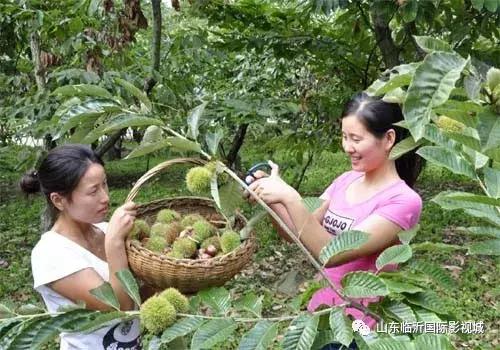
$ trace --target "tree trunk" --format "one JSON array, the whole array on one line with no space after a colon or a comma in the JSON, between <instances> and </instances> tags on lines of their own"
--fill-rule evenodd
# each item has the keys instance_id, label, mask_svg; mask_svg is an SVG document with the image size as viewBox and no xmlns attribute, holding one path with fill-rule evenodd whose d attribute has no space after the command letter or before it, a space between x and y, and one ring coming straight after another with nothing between
<instances>
[{"instance_id":1,"label":"tree trunk","mask_svg":"<svg viewBox=\"0 0 500 350\"><path fill-rule=\"evenodd\" d=\"M107 138L95 151L98 156L101 157L112 147L114 146L117 141L121 138L122 134L126 129L123 129L116 132L112 135Z\"/></svg>"},{"instance_id":2,"label":"tree trunk","mask_svg":"<svg viewBox=\"0 0 500 350\"><path fill-rule=\"evenodd\" d=\"M40 38L37 32L35 31L30 34L30 44L32 57L35 68L35 77L37 85L39 91L45 90L46 84L45 75L45 71L42 65L40 57L41 53L40 46Z\"/></svg>"},{"instance_id":3,"label":"tree trunk","mask_svg":"<svg viewBox=\"0 0 500 350\"><path fill-rule=\"evenodd\" d=\"M160 66L160 60L161 38L162 23L161 4L161 0L152 0L153 22L153 32L152 45L153 49L152 56L152 62L153 70L159 71Z\"/></svg>"},{"instance_id":4,"label":"tree trunk","mask_svg":"<svg viewBox=\"0 0 500 350\"><path fill-rule=\"evenodd\" d=\"M300 186L303 181L305 174L309 166L311 165L314 158L314 152L309 152L308 157L308 159L306 163L302 169L301 173L298 177L296 181L294 182L293 187L298 191Z\"/></svg>"},{"instance_id":5,"label":"tree trunk","mask_svg":"<svg viewBox=\"0 0 500 350\"><path fill-rule=\"evenodd\" d=\"M415 61L419 61L423 60L426 55L425 51L419 47L414 37L414 35L418 35L418 32L416 26L415 21L413 21L405 25L405 29L411 41L415 48Z\"/></svg>"},{"instance_id":6,"label":"tree trunk","mask_svg":"<svg viewBox=\"0 0 500 350\"><path fill-rule=\"evenodd\" d=\"M384 16L376 10L372 10L371 15L374 26L375 36L380 50L382 54L383 59L386 69L399 65L399 48L395 44L392 38L392 33L388 22Z\"/></svg>"},{"instance_id":7,"label":"tree trunk","mask_svg":"<svg viewBox=\"0 0 500 350\"><path fill-rule=\"evenodd\" d=\"M242 123L244 124L240 124L236 133L234 136L231 147L226 160L229 167L232 168L235 163L237 159L238 153L244 141L249 124L247 123Z\"/></svg>"},{"instance_id":8,"label":"tree trunk","mask_svg":"<svg viewBox=\"0 0 500 350\"><path fill-rule=\"evenodd\" d=\"M152 71L159 71L160 67L161 39L162 20L161 11L161 0L152 0L153 24L152 51ZM156 81L152 75L145 79L144 85L144 89L145 93L149 95L156 83Z\"/></svg>"},{"instance_id":9,"label":"tree trunk","mask_svg":"<svg viewBox=\"0 0 500 350\"><path fill-rule=\"evenodd\" d=\"M108 160L118 160L122 158L122 142L123 138L121 137L118 138L118 139L107 152Z\"/></svg>"}]
</instances>

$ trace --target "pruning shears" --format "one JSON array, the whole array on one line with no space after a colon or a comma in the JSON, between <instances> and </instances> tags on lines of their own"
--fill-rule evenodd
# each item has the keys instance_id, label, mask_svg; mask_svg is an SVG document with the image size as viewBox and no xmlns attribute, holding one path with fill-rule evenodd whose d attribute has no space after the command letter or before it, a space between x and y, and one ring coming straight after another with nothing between
<instances>
[{"instance_id":1,"label":"pruning shears","mask_svg":"<svg viewBox=\"0 0 500 350\"><path fill-rule=\"evenodd\" d=\"M250 185L253 180L255 180L255 172L258 170L264 170L271 171L271 166L266 162L259 162L261 163L254 164L247 172L244 180L247 185Z\"/></svg>"}]
</instances>

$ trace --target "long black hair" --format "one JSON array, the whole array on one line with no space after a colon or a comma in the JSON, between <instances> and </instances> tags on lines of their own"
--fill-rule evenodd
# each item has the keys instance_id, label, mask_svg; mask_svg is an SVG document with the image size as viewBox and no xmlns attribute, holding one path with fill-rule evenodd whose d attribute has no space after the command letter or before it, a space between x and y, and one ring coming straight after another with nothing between
<instances>
[{"instance_id":1,"label":"long black hair","mask_svg":"<svg viewBox=\"0 0 500 350\"><path fill-rule=\"evenodd\" d=\"M401 108L397 103L384 102L383 100L370 96L365 93L358 93L349 101L345 105L341 118L349 116L356 116L370 133L378 138L382 138L388 130L393 129L396 135L395 144L409 136L408 129L394 125L394 124L404 119ZM398 175L404 180L409 187L413 187L421 171L425 161L418 155L415 149L396 159L395 163Z\"/></svg>"},{"instance_id":2,"label":"long black hair","mask_svg":"<svg viewBox=\"0 0 500 350\"><path fill-rule=\"evenodd\" d=\"M41 162L38 170L32 170L23 175L19 182L20 187L23 192L27 194L33 194L41 191L45 196L47 203L47 211L49 222L45 225L44 229L48 229L56 221L59 211L50 200L50 194L54 192L66 197L70 200L72 193L91 164L96 163L104 166L102 159L89 147L85 145L75 144L68 144L53 148Z\"/></svg>"}]
</instances>

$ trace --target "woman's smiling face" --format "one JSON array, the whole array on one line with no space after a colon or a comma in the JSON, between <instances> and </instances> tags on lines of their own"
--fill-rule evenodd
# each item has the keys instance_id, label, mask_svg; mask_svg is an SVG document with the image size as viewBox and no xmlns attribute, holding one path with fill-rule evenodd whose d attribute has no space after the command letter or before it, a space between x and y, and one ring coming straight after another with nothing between
<instances>
[{"instance_id":1,"label":"woman's smiling face","mask_svg":"<svg viewBox=\"0 0 500 350\"><path fill-rule=\"evenodd\" d=\"M353 170L361 172L369 172L381 166L387 161L389 152L394 143L393 138L389 136L390 130L380 139L370 132L356 115L348 115L342 119L342 146L344 150L351 159L351 165Z\"/></svg>"}]
</instances>

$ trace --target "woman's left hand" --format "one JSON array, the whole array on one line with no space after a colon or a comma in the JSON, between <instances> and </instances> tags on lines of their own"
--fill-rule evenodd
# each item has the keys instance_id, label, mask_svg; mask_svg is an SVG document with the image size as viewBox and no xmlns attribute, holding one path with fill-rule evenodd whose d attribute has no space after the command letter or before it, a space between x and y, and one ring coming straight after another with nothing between
<instances>
[{"instance_id":1,"label":"woman's left hand","mask_svg":"<svg viewBox=\"0 0 500 350\"><path fill-rule=\"evenodd\" d=\"M109 221L107 238L124 242L128 234L132 228L137 214L137 205L133 202L130 201L117 208Z\"/></svg>"},{"instance_id":2,"label":"woman's left hand","mask_svg":"<svg viewBox=\"0 0 500 350\"><path fill-rule=\"evenodd\" d=\"M278 165L270 161L269 162L271 169L271 173L269 177L260 178L252 183L249 188L257 194L259 198L263 200L266 204L283 203L299 199L300 201L300 196L296 190L285 182L279 175L279 169Z\"/></svg>"}]
</instances>

